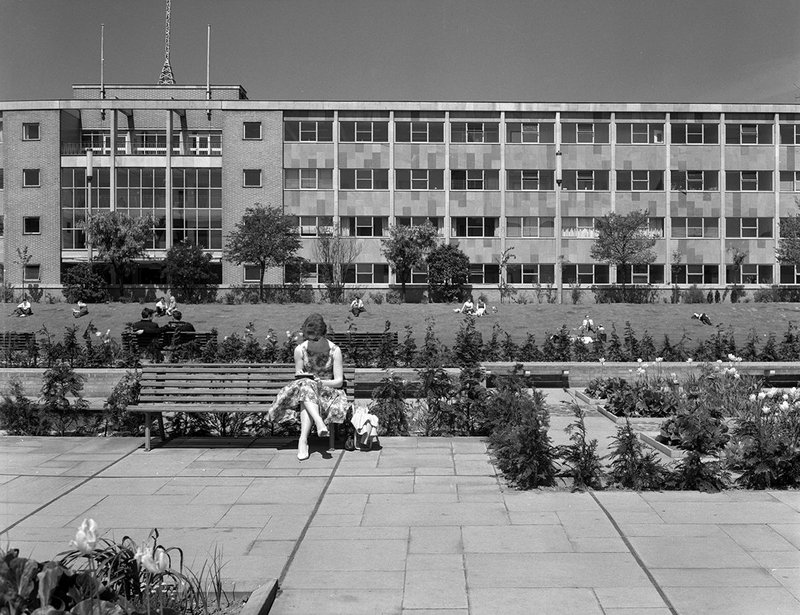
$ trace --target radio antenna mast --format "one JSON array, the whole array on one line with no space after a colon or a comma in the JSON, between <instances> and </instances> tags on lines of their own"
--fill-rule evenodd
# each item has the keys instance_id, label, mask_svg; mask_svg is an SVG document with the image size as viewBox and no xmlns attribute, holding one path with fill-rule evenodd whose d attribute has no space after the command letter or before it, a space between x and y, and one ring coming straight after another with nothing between
<instances>
[{"instance_id":1,"label":"radio antenna mast","mask_svg":"<svg viewBox=\"0 0 800 615\"><path fill-rule=\"evenodd\" d=\"M157 85L175 85L175 81L171 65L170 64L170 22L171 2L170 0L166 0L165 40L165 57L159 80Z\"/></svg>"}]
</instances>

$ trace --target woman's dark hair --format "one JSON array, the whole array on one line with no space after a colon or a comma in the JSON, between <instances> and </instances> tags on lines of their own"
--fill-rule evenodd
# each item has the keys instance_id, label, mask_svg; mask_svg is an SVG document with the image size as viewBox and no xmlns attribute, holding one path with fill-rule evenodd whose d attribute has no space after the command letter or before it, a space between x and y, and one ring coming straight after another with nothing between
<instances>
[{"instance_id":1,"label":"woman's dark hair","mask_svg":"<svg viewBox=\"0 0 800 615\"><path fill-rule=\"evenodd\" d=\"M301 329L303 336L307 339L317 339L324 336L327 331L327 326L322 316L316 312L308 316L304 322Z\"/></svg>"}]
</instances>

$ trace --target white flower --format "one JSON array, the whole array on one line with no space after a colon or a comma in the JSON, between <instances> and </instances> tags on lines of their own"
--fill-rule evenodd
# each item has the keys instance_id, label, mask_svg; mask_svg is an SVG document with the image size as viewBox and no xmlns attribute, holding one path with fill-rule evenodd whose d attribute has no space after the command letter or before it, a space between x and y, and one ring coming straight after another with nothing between
<instances>
[{"instance_id":1,"label":"white flower","mask_svg":"<svg viewBox=\"0 0 800 615\"><path fill-rule=\"evenodd\" d=\"M762 407L762 412L764 415L768 415L771 411L771 409L767 406L766 405Z\"/></svg>"},{"instance_id":2,"label":"white flower","mask_svg":"<svg viewBox=\"0 0 800 615\"><path fill-rule=\"evenodd\" d=\"M782 411L787 413L790 407L789 403L787 401L783 401L779 406Z\"/></svg>"},{"instance_id":3,"label":"white flower","mask_svg":"<svg viewBox=\"0 0 800 615\"><path fill-rule=\"evenodd\" d=\"M606 359L601 357L599 360L600 363L604 365L606 361Z\"/></svg>"},{"instance_id":4,"label":"white flower","mask_svg":"<svg viewBox=\"0 0 800 615\"><path fill-rule=\"evenodd\" d=\"M641 368L637 368L637 373L639 373L641 375L646 373L646 371L645 369L640 367Z\"/></svg>"},{"instance_id":5,"label":"white flower","mask_svg":"<svg viewBox=\"0 0 800 615\"><path fill-rule=\"evenodd\" d=\"M656 356L655 361L659 363L662 362L663 362L663 357L657 357Z\"/></svg>"},{"instance_id":6,"label":"white flower","mask_svg":"<svg viewBox=\"0 0 800 615\"><path fill-rule=\"evenodd\" d=\"M138 562L149 572L153 574L158 574L166 571L169 567L169 559L165 550L161 547L156 547L155 551L138 547L133 559Z\"/></svg>"},{"instance_id":7,"label":"white flower","mask_svg":"<svg viewBox=\"0 0 800 615\"><path fill-rule=\"evenodd\" d=\"M766 396L766 392L762 391L758 393L758 398L759 400L763 400Z\"/></svg>"},{"instance_id":8,"label":"white flower","mask_svg":"<svg viewBox=\"0 0 800 615\"><path fill-rule=\"evenodd\" d=\"M643 360L640 358L638 358L637 361L640 365L641 364Z\"/></svg>"},{"instance_id":9,"label":"white flower","mask_svg":"<svg viewBox=\"0 0 800 615\"><path fill-rule=\"evenodd\" d=\"M755 394L750 394L749 399L749 401L754 402L755 402L757 398Z\"/></svg>"},{"instance_id":10,"label":"white flower","mask_svg":"<svg viewBox=\"0 0 800 615\"><path fill-rule=\"evenodd\" d=\"M686 361L688 363L692 363L693 361L693 359L691 358L687 358Z\"/></svg>"},{"instance_id":11,"label":"white flower","mask_svg":"<svg viewBox=\"0 0 800 615\"><path fill-rule=\"evenodd\" d=\"M75 538L70 544L87 556L94 550L97 540L97 524L93 519L89 518L83 520L76 533Z\"/></svg>"}]
</instances>

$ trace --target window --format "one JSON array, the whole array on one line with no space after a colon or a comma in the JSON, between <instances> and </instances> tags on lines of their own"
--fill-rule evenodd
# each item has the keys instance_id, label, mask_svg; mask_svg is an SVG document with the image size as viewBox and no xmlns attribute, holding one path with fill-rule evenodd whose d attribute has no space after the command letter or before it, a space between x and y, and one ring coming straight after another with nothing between
<instances>
[{"instance_id":1,"label":"window","mask_svg":"<svg viewBox=\"0 0 800 615\"><path fill-rule=\"evenodd\" d=\"M469 169L471 170L451 170L451 190L499 190L499 171L495 170Z\"/></svg>"},{"instance_id":2,"label":"window","mask_svg":"<svg viewBox=\"0 0 800 615\"><path fill-rule=\"evenodd\" d=\"M562 173L562 186L564 190L595 190L600 191L609 189L609 171L605 170L564 170Z\"/></svg>"},{"instance_id":3,"label":"window","mask_svg":"<svg viewBox=\"0 0 800 615\"><path fill-rule=\"evenodd\" d=\"M773 140L772 135L772 124L737 124L726 124L725 128L726 136L726 144L772 144Z\"/></svg>"},{"instance_id":4,"label":"window","mask_svg":"<svg viewBox=\"0 0 800 615\"><path fill-rule=\"evenodd\" d=\"M554 190L554 176L555 174L553 170L507 170L507 186L508 190L523 191L537 191Z\"/></svg>"},{"instance_id":5,"label":"window","mask_svg":"<svg viewBox=\"0 0 800 615\"><path fill-rule=\"evenodd\" d=\"M437 234L442 235L443 229L443 218L439 217L428 217L424 216L420 217L396 217L396 226L402 226L413 227L422 226L427 223L433 226L437 230Z\"/></svg>"},{"instance_id":6,"label":"window","mask_svg":"<svg viewBox=\"0 0 800 615\"><path fill-rule=\"evenodd\" d=\"M307 120L303 121L284 121L284 140L287 142L333 142L333 125L332 121L324 120Z\"/></svg>"},{"instance_id":7,"label":"window","mask_svg":"<svg viewBox=\"0 0 800 615\"><path fill-rule=\"evenodd\" d=\"M304 260L298 263L291 263L284 265L284 279L286 283L297 284L305 283L314 284L318 282L318 265Z\"/></svg>"},{"instance_id":8,"label":"window","mask_svg":"<svg viewBox=\"0 0 800 615\"><path fill-rule=\"evenodd\" d=\"M780 265L780 284L800 284L800 266L796 265Z\"/></svg>"},{"instance_id":9,"label":"window","mask_svg":"<svg viewBox=\"0 0 800 615\"><path fill-rule=\"evenodd\" d=\"M719 238L719 219L711 217L671 217L672 238Z\"/></svg>"},{"instance_id":10,"label":"window","mask_svg":"<svg viewBox=\"0 0 800 615\"><path fill-rule=\"evenodd\" d=\"M567 264L562 266L562 280L564 284L584 284L588 285L597 284L605 284L609 283L609 266L597 264Z\"/></svg>"},{"instance_id":11,"label":"window","mask_svg":"<svg viewBox=\"0 0 800 615\"><path fill-rule=\"evenodd\" d=\"M262 140L262 123L257 121L244 121L243 124L243 140Z\"/></svg>"},{"instance_id":12,"label":"window","mask_svg":"<svg viewBox=\"0 0 800 615\"><path fill-rule=\"evenodd\" d=\"M40 169L23 169L23 187L40 187Z\"/></svg>"},{"instance_id":13,"label":"window","mask_svg":"<svg viewBox=\"0 0 800 615\"><path fill-rule=\"evenodd\" d=\"M551 264L526 263L522 264L512 263L508 263L506 270L507 283L512 284L528 284L532 285L547 284L553 284L555 281L555 266Z\"/></svg>"},{"instance_id":14,"label":"window","mask_svg":"<svg viewBox=\"0 0 800 615\"><path fill-rule=\"evenodd\" d=\"M246 283L259 283L261 280L261 273L259 265L245 264L243 267L243 281Z\"/></svg>"},{"instance_id":15,"label":"window","mask_svg":"<svg viewBox=\"0 0 800 615\"><path fill-rule=\"evenodd\" d=\"M213 131L181 131L172 135L172 151L173 155L190 156L222 156L222 136L221 132Z\"/></svg>"},{"instance_id":16,"label":"window","mask_svg":"<svg viewBox=\"0 0 800 615\"><path fill-rule=\"evenodd\" d=\"M672 284L719 284L719 269L718 265L687 264L685 265L672 265Z\"/></svg>"},{"instance_id":17,"label":"window","mask_svg":"<svg viewBox=\"0 0 800 615\"><path fill-rule=\"evenodd\" d=\"M609 123L601 122L581 122L577 123L562 123L562 142L569 144L573 143L584 144L602 144L609 143Z\"/></svg>"},{"instance_id":18,"label":"window","mask_svg":"<svg viewBox=\"0 0 800 615\"><path fill-rule=\"evenodd\" d=\"M771 191L773 188L772 175L772 171L725 171L726 183L726 189L732 191Z\"/></svg>"},{"instance_id":19,"label":"window","mask_svg":"<svg viewBox=\"0 0 800 615\"><path fill-rule=\"evenodd\" d=\"M768 217L728 217L726 220L726 237L731 238L768 238L773 236L773 219Z\"/></svg>"},{"instance_id":20,"label":"window","mask_svg":"<svg viewBox=\"0 0 800 615\"><path fill-rule=\"evenodd\" d=\"M395 124L395 141L400 142L429 143L444 143L444 123L432 121L397 121Z\"/></svg>"},{"instance_id":21,"label":"window","mask_svg":"<svg viewBox=\"0 0 800 615\"><path fill-rule=\"evenodd\" d=\"M617 185L616 188L620 191L659 191L664 190L663 178L664 172L660 170L616 170Z\"/></svg>"},{"instance_id":22,"label":"window","mask_svg":"<svg viewBox=\"0 0 800 615\"><path fill-rule=\"evenodd\" d=\"M484 237L488 238L495 237L499 237L499 218L493 217L453 217L451 220L451 235L454 237Z\"/></svg>"},{"instance_id":23,"label":"window","mask_svg":"<svg viewBox=\"0 0 800 615\"><path fill-rule=\"evenodd\" d=\"M28 264L24 266L23 277L23 282L39 282L41 278L40 275L40 264Z\"/></svg>"},{"instance_id":24,"label":"window","mask_svg":"<svg viewBox=\"0 0 800 615\"><path fill-rule=\"evenodd\" d=\"M396 190L444 190L444 171L433 169L398 169L395 171L396 185Z\"/></svg>"},{"instance_id":25,"label":"window","mask_svg":"<svg viewBox=\"0 0 800 615\"><path fill-rule=\"evenodd\" d=\"M243 172L243 187L248 188L256 188L261 187L262 183L262 173L261 169L244 169Z\"/></svg>"},{"instance_id":26,"label":"window","mask_svg":"<svg viewBox=\"0 0 800 615\"><path fill-rule=\"evenodd\" d=\"M649 264L635 264L627 266L624 270L618 266L616 275L617 279L617 283L648 284L664 284L664 265Z\"/></svg>"},{"instance_id":27,"label":"window","mask_svg":"<svg viewBox=\"0 0 800 615\"><path fill-rule=\"evenodd\" d=\"M617 143L622 144L664 144L664 123L617 123L616 127L617 131Z\"/></svg>"},{"instance_id":28,"label":"window","mask_svg":"<svg viewBox=\"0 0 800 615\"><path fill-rule=\"evenodd\" d=\"M715 123L674 123L671 125L672 143L677 144L716 144L719 142L718 133L719 126Z\"/></svg>"},{"instance_id":29,"label":"window","mask_svg":"<svg viewBox=\"0 0 800 615\"><path fill-rule=\"evenodd\" d=\"M340 129L340 142L388 142L388 121L341 121L339 125Z\"/></svg>"},{"instance_id":30,"label":"window","mask_svg":"<svg viewBox=\"0 0 800 615\"><path fill-rule=\"evenodd\" d=\"M23 234L29 235L36 234L40 234L40 219L37 215L36 217L23 217Z\"/></svg>"},{"instance_id":31,"label":"window","mask_svg":"<svg viewBox=\"0 0 800 615\"><path fill-rule=\"evenodd\" d=\"M800 171L780 171L780 190L783 192L800 192ZM0 180L3 172L0 169Z\"/></svg>"},{"instance_id":32,"label":"window","mask_svg":"<svg viewBox=\"0 0 800 615\"><path fill-rule=\"evenodd\" d=\"M388 169L340 169L340 190L388 190Z\"/></svg>"},{"instance_id":33,"label":"window","mask_svg":"<svg viewBox=\"0 0 800 615\"><path fill-rule=\"evenodd\" d=\"M23 140L27 141L34 140L40 140L40 125L37 121L37 123L23 123L22 127L23 129Z\"/></svg>"},{"instance_id":34,"label":"window","mask_svg":"<svg viewBox=\"0 0 800 615\"><path fill-rule=\"evenodd\" d=\"M499 264L470 264L469 279L470 284L497 284L499 281Z\"/></svg>"},{"instance_id":35,"label":"window","mask_svg":"<svg viewBox=\"0 0 800 615\"><path fill-rule=\"evenodd\" d=\"M298 230L300 235L311 237L318 236L322 230L322 232L331 232L333 229L333 216L300 216L298 219Z\"/></svg>"},{"instance_id":36,"label":"window","mask_svg":"<svg viewBox=\"0 0 800 615\"><path fill-rule=\"evenodd\" d=\"M771 284L773 279L773 269L772 265L743 264L738 267L734 265L726 265L726 282L730 284Z\"/></svg>"},{"instance_id":37,"label":"window","mask_svg":"<svg viewBox=\"0 0 800 615\"><path fill-rule=\"evenodd\" d=\"M562 217L562 237L585 238L595 238L599 235L596 229L595 218L591 217Z\"/></svg>"},{"instance_id":38,"label":"window","mask_svg":"<svg viewBox=\"0 0 800 615\"><path fill-rule=\"evenodd\" d=\"M779 129L781 145L795 145L800 144L800 124L780 124Z\"/></svg>"},{"instance_id":39,"label":"window","mask_svg":"<svg viewBox=\"0 0 800 615\"><path fill-rule=\"evenodd\" d=\"M388 265L381 263L359 263L349 266L345 271L344 283L367 284L379 284L388 282Z\"/></svg>"},{"instance_id":40,"label":"window","mask_svg":"<svg viewBox=\"0 0 800 615\"><path fill-rule=\"evenodd\" d=\"M511 122L506 124L508 143L554 143L554 132L555 124L550 122Z\"/></svg>"},{"instance_id":41,"label":"window","mask_svg":"<svg viewBox=\"0 0 800 615\"><path fill-rule=\"evenodd\" d=\"M683 192L692 191L715 191L719 189L718 178L718 171L681 171L673 170L671 173L671 189Z\"/></svg>"},{"instance_id":42,"label":"window","mask_svg":"<svg viewBox=\"0 0 800 615\"><path fill-rule=\"evenodd\" d=\"M284 188L288 190L324 190L333 188L333 169L320 169L313 168L309 169L284 169Z\"/></svg>"},{"instance_id":43,"label":"window","mask_svg":"<svg viewBox=\"0 0 800 615\"><path fill-rule=\"evenodd\" d=\"M69 153L79 154L83 154L86 148L91 149L95 154L108 155L111 153L111 138L110 131L102 130L87 130L81 132L81 142L78 146L79 150ZM62 144L62 147L67 144Z\"/></svg>"},{"instance_id":44,"label":"window","mask_svg":"<svg viewBox=\"0 0 800 615\"><path fill-rule=\"evenodd\" d=\"M173 244L187 239L204 248L217 250L222 248L222 168L172 168L172 175L172 235ZM159 209L155 214L164 215ZM157 235L161 231L156 229ZM157 190L156 198L159 198Z\"/></svg>"},{"instance_id":45,"label":"window","mask_svg":"<svg viewBox=\"0 0 800 615\"><path fill-rule=\"evenodd\" d=\"M451 122L451 140L455 143L499 143L499 124L496 122Z\"/></svg>"},{"instance_id":46,"label":"window","mask_svg":"<svg viewBox=\"0 0 800 615\"><path fill-rule=\"evenodd\" d=\"M388 217L376 216L352 216L348 217L342 217L341 222L342 236L375 237L381 237L386 235L388 230Z\"/></svg>"},{"instance_id":47,"label":"window","mask_svg":"<svg viewBox=\"0 0 800 615\"><path fill-rule=\"evenodd\" d=\"M506 217L506 233L507 237L531 237L535 238L544 237L554 237L554 217Z\"/></svg>"}]
</instances>

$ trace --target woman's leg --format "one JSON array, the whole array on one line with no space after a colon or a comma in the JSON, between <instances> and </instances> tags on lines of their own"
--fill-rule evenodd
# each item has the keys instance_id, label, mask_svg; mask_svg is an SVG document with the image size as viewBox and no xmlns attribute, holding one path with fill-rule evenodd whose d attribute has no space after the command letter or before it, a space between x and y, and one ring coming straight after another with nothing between
<instances>
[{"instance_id":1,"label":"woman's leg","mask_svg":"<svg viewBox=\"0 0 800 615\"><path fill-rule=\"evenodd\" d=\"M297 456L299 460L306 460L309 456L308 437L311 430L311 418L307 412L303 411L302 410L300 420L301 424L300 435L298 443L298 451Z\"/></svg>"},{"instance_id":2,"label":"woman's leg","mask_svg":"<svg viewBox=\"0 0 800 615\"><path fill-rule=\"evenodd\" d=\"M316 426L318 435L323 437L328 435L328 429L321 417L319 412L318 405L314 402L306 400L304 403L305 412L303 414L309 416Z\"/></svg>"}]
</instances>

